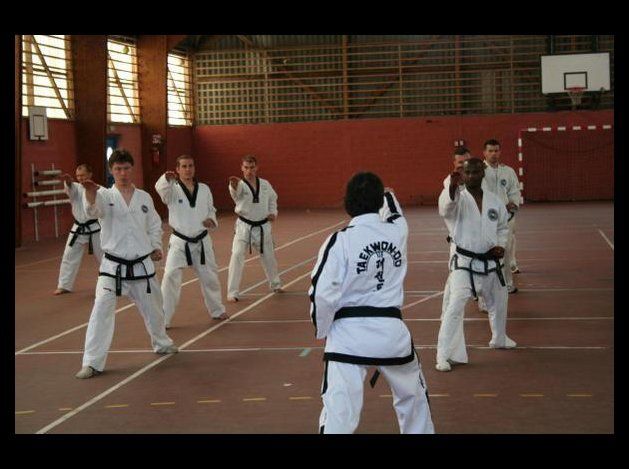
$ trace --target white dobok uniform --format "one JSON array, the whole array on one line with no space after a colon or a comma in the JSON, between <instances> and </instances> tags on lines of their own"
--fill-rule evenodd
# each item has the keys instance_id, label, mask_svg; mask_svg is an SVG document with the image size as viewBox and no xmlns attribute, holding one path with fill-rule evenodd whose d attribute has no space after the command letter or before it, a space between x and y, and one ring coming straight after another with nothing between
<instances>
[{"instance_id":1,"label":"white dobok uniform","mask_svg":"<svg viewBox=\"0 0 629 469\"><path fill-rule=\"evenodd\" d=\"M169 207L169 224L173 230L169 240L169 245L164 274L161 285L166 327L170 325L180 298L183 268L192 267L196 271L206 307L211 317L217 318L226 311L221 299L221 287L211 238L208 233L215 230L218 225L212 194L208 185L196 182L192 194L184 184L174 179L169 182L163 174L155 184L155 188L164 203ZM202 224L205 219L211 219L215 224L214 228L208 229Z\"/></svg>"},{"instance_id":2,"label":"white dobok uniform","mask_svg":"<svg viewBox=\"0 0 629 469\"><path fill-rule=\"evenodd\" d=\"M501 163L496 168L492 167L485 162L485 175L483 181L484 184L483 189L488 190L496 195L502 202L506 206L510 201L519 207L521 199L521 192L518 178L515 171L510 167ZM504 272L505 280L508 287L513 287L513 279L510 267L515 261L515 244L514 240L515 232L515 221L517 212L508 213L509 220L508 221L509 235L505 251L504 263L505 267Z\"/></svg>"},{"instance_id":3,"label":"white dobok uniform","mask_svg":"<svg viewBox=\"0 0 629 469\"><path fill-rule=\"evenodd\" d=\"M238 298L244 265L245 255L247 251L251 252L254 247L260 254L261 261L271 290L282 287L274 252L274 245L272 236L271 223L266 218L271 214L277 216L277 195L270 183L266 179L257 178L257 187L253 187L242 178L234 190L229 184L229 192L236 205L234 210L238 217L235 223L235 233L233 243L228 275L228 296Z\"/></svg>"},{"instance_id":4,"label":"white dobok uniform","mask_svg":"<svg viewBox=\"0 0 629 469\"><path fill-rule=\"evenodd\" d=\"M463 329L464 307L468 299L476 295L483 299L487 310L492 334L489 347L500 348L516 345L506 334L507 290L501 281L502 271L500 263L493 259L483 259L483 254L495 246L504 247L507 242L508 232L507 221L508 215L505 205L493 194L487 191L483 191L482 214L473 196L466 189L455 191L455 201L450 199L449 189L444 188L439 198L439 213L450 227L455 251L450 260L450 272L446 284L449 289L447 303L442 314L437 347L437 363L449 360L459 363L467 363L468 359Z\"/></svg>"},{"instance_id":5,"label":"white dobok uniform","mask_svg":"<svg viewBox=\"0 0 629 469\"><path fill-rule=\"evenodd\" d=\"M403 283L407 269L407 250L408 226L400 208L392 193L386 193L384 205L380 212L361 215L353 218L347 227L329 236L321 247L312 275L312 284L309 291L311 303L310 313L317 339L326 339L324 355L325 367L322 389L323 407L318 425L321 433L353 433L358 426L363 403L363 384L369 368L373 367L387 379L393 395L393 402L401 433L434 433L427 393L427 387L409 330L401 318L401 309L403 302Z\"/></svg>"},{"instance_id":6,"label":"white dobok uniform","mask_svg":"<svg viewBox=\"0 0 629 469\"><path fill-rule=\"evenodd\" d=\"M155 277L155 268L150 256L153 250L162 248L162 233L161 220L155 209L151 196L145 191L136 188L128 206L118 189L114 186L98 190L95 203L90 206L84 193L83 200L88 217L98 218L101 225L101 241L104 254L102 259L95 293L96 297L87 328L83 366L90 366L99 371L103 371L114 332L116 299L121 295L127 296L134 302L143 318L147 330L151 338L152 347L155 352L173 345L173 341L166 335L160 287Z\"/></svg>"},{"instance_id":7,"label":"white dobok uniform","mask_svg":"<svg viewBox=\"0 0 629 469\"><path fill-rule=\"evenodd\" d=\"M69 187L64 181L64 191L70 198L72 214L74 218L74 222L69 234L62 257L57 288L72 291L85 249L85 245L88 244L88 253L95 255L99 263L102 257L102 253L100 239L100 225L97 219L89 219L85 212L83 202L83 194L85 190L81 184L72 182Z\"/></svg>"}]
</instances>

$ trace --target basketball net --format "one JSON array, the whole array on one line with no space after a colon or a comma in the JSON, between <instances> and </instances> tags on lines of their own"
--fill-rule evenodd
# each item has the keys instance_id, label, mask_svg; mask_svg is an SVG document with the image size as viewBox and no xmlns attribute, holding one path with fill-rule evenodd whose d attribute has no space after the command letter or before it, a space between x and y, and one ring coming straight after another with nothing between
<instances>
[{"instance_id":1,"label":"basketball net","mask_svg":"<svg viewBox=\"0 0 629 469\"><path fill-rule=\"evenodd\" d=\"M571 87L566 89L572 103L572 108L573 110L577 108L581 103L581 101L585 88L581 87Z\"/></svg>"}]
</instances>

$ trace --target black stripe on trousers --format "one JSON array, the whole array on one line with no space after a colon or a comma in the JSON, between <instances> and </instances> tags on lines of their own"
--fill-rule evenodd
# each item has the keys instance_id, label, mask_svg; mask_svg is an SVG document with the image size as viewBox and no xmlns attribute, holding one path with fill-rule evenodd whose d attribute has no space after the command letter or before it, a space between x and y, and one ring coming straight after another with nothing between
<instances>
[{"instance_id":1,"label":"black stripe on trousers","mask_svg":"<svg viewBox=\"0 0 629 469\"><path fill-rule=\"evenodd\" d=\"M328 257L330 249L331 249L337 240L338 232L335 232L330 239L325 249L322 259L321 263L318 268L316 273L312 280L312 284L313 290L310 296L310 300L313 307L312 314L312 320L315 327L315 338L317 334L316 309L315 297L316 291L316 285L321 274Z\"/></svg>"}]
</instances>

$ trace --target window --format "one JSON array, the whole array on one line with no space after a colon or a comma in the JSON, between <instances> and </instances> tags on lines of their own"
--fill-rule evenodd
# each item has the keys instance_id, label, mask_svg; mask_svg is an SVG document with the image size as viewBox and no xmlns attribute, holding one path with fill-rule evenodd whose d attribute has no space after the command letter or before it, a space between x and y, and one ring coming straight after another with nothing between
<instances>
[{"instance_id":1,"label":"window","mask_svg":"<svg viewBox=\"0 0 629 469\"><path fill-rule=\"evenodd\" d=\"M23 50L22 59L22 116L28 116L28 106L43 106L47 108L47 118L73 119L74 114L74 102L72 88L72 69L70 43L70 36L60 35L22 35Z\"/></svg>"},{"instance_id":2,"label":"window","mask_svg":"<svg viewBox=\"0 0 629 469\"><path fill-rule=\"evenodd\" d=\"M140 112L138 92L137 50L134 38L108 38L108 120L112 122L133 123L140 123Z\"/></svg>"},{"instance_id":3,"label":"window","mask_svg":"<svg viewBox=\"0 0 629 469\"><path fill-rule=\"evenodd\" d=\"M167 74L168 124L175 126L191 126L193 122L193 114L191 94L192 86L191 87L190 62L188 55L180 53L168 54Z\"/></svg>"}]
</instances>

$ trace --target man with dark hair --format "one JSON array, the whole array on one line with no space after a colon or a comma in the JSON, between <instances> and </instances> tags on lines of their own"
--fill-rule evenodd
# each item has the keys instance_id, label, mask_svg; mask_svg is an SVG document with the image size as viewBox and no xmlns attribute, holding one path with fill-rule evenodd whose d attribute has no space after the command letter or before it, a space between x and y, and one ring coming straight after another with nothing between
<instances>
[{"instance_id":1,"label":"man with dark hair","mask_svg":"<svg viewBox=\"0 0 629 469\"><path fill-rule=\"evenodd\" d=\"M69 196L74 223L70 231L63 254L60 269L57 289L53 292L53 296L72 292L73 288L85 250L85 245L88 244L88 254L94 254L99 264L102 257L100 238L100 225L97 219L89 219L85 212L83 204L83 194L85 190L81 183L92 178L92 171L90 166L86 164L81 164L77 166L75 173L78 183L73 182L71 176L66 173L61 178L64 183L64 192Z\"/></svg>"},{"instance_id":2,"label":"man with dark hair","mask_svg":"<svg viewBox=\"0 0 629 469\"><path fill-rule=\"evenodd\" d=\"M452 171L450 187L443 190L439 198L439 213L451 227L452 240L455 245L455 251L450 260L450 273L446 283L449 288L447 303L442 314L437 347L437 360L436 369L440 371L450 371L453 364L468 362L463 329L463 320L465 304L469 298L480 296L483 300L488 313L492 336L488 346L495 348L514 348L517 344L506 335L507 293L500 260L503 256L508 234L506 206L492 193L481 188L484 175L484 162L477 158L471 158L464 163L463 172ZM466 187L461 191L458 184L462 178Z\"/></svg>"},{"instance_id":3,"label":"man with dark hair","mask_svg":"<svg viewBox=\"0 0 629 469\"><path fill-rule=\"evenodd\" d=\"M311 303L310 313L317 339L326 339L324 356L325 368L322 389L323 408L319 420L320 433L353 433L358 426L363 402L363 383L369 368L376 367L376 372L371 380L373 387L379 374L383 374L390 386L401 433L435 433L429 406L427 388L409 330L402 320L403 283L407 268L407 249L408 227L399 205L391 189L385 189L378 175L369 172L355 174L346 185L345 208L352 219L347 227L329 236L321 247L312 275L312 284L309 292Z\"/></svg>"},{"instance_id":4,"label":"man with dark hair","mask_svg":"<svg viewBox=\"0 0 629 469\"><path fill-rule=\"evenodd\" d=\"M242 158L241 167L243 179L233 176L229 178L229 192L236 205L234 210L238 217L235 223L235 231L228 273L227 301L234 302L239 301L239 291L244 265L245 254L248 247L250 254L254 246L259 252L263 268L272 291L278 293L283 292L274 253L274 246L270 222L277 220L277 195L270 183L266 180L257 176L258 167L256 158L251 155L247 155Z\"/></svg>"},{"instance_id":5,"label":"man with dark hair","mask_svg":"<svg viewBox=\"0 0 629 469\"><path fill-rule=\"evenodd\" d=\"M484 143L485 173L484 181L485 189L495 194L505 205L509 215L508 227L509 229L509 236L507 244L505 248L505 262L504 273L505 279L509 293L515 293L519 290L514 285L512 272L518 268L515 264L515 241L514 237L515 229L515 219L521 200L521 195L519 181L515 171L510 167L500 162L501 147L499 141L493 139L489 139Z\"/></svg>"},{"instance_id":6,"label":"man with dark hair","mask_svg":"<svg viewBox=\"0 0 629 469\"><path fill-rule=\"evenodd\" d=\"M154 351L159 354L177 353L178 349L165 332L161 292L155 277L154 262L162 259L162 232L161 219L155 210L151 196L146 192L136 188L132 182L133 158L126 150L115 150L109 160L109 167L116 183L110 188L101 188L90 180L83 181L85 192L83 198L86 214L92 218L98 218L101 225L101 241L104 254L96 287L96 297L87 328L82 367L75 377L82 379L87 379L102 373L114 333L115 310L117 298L122 295L128 296L135 304L143 318Z\"/></svg>"},{"instance_id":7,"label":"man with dark hair","mask_svg":"<svg viewBox=\"0 0 629 469\"><path fill-rule=\"evenodd\" d=\"M155 188L169 211L169 223L173 230L169 243L169 248L161 287L163 299L166 328L169 328L180 297L182 276L183 269L189 266L194 268L197 273L206 308L213 319L227 319L228 316L221 301L221 288L211 238L208 231L214 231L218 224L212 194L209 186L196 180L194 159L188 155L182 155L177 158L175 172L167 171L156 181Z\"/></svg>"}]
</instances>

